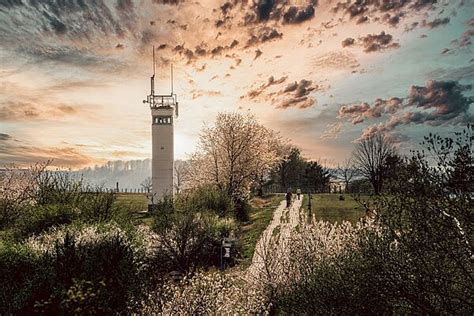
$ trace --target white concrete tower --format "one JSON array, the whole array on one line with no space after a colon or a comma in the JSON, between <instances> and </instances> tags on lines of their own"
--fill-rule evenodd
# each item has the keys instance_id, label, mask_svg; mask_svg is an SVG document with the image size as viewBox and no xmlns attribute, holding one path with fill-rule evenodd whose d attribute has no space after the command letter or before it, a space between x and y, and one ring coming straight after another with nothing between
<instances>
[{"instance_id":1,"label":"white concrete tower","mask_svg":"<svg viewBox=\"0 0 474 316\"><path fill-rule=\"evenodd\" d=\"M171 93L167 95L156 95L154 90L155 68L155 50L153 46L153 75L151 78L151 92L143 102L150 105L152 120L152 197L151 202L155 203L165 196L173 194L174 168L174 118L178 116L178 107L177 96L173 92L173 70L171 67Z\"/></svg>"}]
</instances>

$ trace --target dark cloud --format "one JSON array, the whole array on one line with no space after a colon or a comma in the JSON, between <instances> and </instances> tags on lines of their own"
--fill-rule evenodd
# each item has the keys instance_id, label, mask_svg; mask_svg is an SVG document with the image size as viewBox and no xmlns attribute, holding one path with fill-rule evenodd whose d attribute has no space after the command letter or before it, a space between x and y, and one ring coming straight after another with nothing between
<instances>
[{"instance_id":1,"label":"dark cloud","mask_svg":"<svg viewBox=\"0 0 474 316\"><path fill-rule=\"evenodd\" d=\"M118 49L124 49L124 45L119 43L120 44L117 44L115 48Z\"/></svg>"},{"instance_id":2,"label":"dark cloud","mask_svg":"<svg viewBox=\"0 0 474 316\"><path fill-rule=\"evenodd\" d=\"M357 24L368 22L369 18L373 18L376 20L380 20L392 26L397 26L403 17L418 13L421 9L431 9L437 2L437 0L386 0L382 1L363 0L359 1L347 1L339 2L332 8L336 12L343 12L344 15L348 15L350 19L357 19Z\"/></svg>"},{"instance_id":3,"label":"dark cloud","mask_svg":"<svg viewBox=\"0 0 474 316\"><path fill-rule=\"evenodd\" d=\"M315 9L313 5L309 5L304 8L300 8L293 6L292 6L284 13L283 18L285 23L290 23L294 24L303 22L310 19L315 16L314 15L315 13Z\"/></svg>"},{"instance_id":4,"label":"dark cloud","mask_svg":"<svg viewBox=\"0 0 474 316\"><path fill-rule=\"evenodd\" d=\"M255 5L255 10L257 14L257 16L260 21L269 19L270 15L271 12L276 1L272 0L259 0Z\"/></svg>"},{"instance_id":5,"label":"dark cloud","mask_svg":"<svg viewBox=\"0 0 474 316\"><path fill-rule=\"evenodd\" d=\"M8 134L4 133L0 133L0 141L6 141L12 139L12 137Z\"/></svg>"},{"instance_id":6,"label":"dark cloud","mask_svg":"<svg viewBox=\"0 0 474 316\"><path fill-rule=\"evenodd\" d=\"M437 18L433 20L428 22L425 20L423 20L422 25L423 27L434 28L444 25L448 24L450 22L450 18L446 17L447 18Z\"/></svg>"},{"instance_id":7,"label":"dark cloud","mask_svg":"<svg viewBox=\"0 0 474 316\"><path fill-rule=\"evenodd\" d=\"M425 122L431 125L440 125L446 122L455 120L458 122L467 122L469 106L474 102L474 98L464 96L463 92L473 89L471 85L462 85L455 81L441 81L429 80L425 86L413 86L410 88L407 106L412 106L417 108L421 108L425 110L429 109L434 111L428 113L423 112L420 121Z\"/></svg>"},{"instance_id":8,"label":"dark cloud","mask_svg":"<svg viewBox=\"0 0 474 316\"><path fill-rule=\"evenodd\" d=\"M382 20L383 21L392 26L397 26L403 16L403 13L396 14L392 15L388 13L387 13L383 15Z\"/></svg>"},{"instance_id":9,"label":"dark cloud","mask_svg":"<svg viewBox=\"0 0 474 316\"><path fill-rule=\"evenodd\" d=\"M184 0L153 0L152 2L156 4L173 5L177 5L182 2L184 2Z\"/></svg>"},{"instance_id":10,"label":"dark cloud","mask_svg":"<svg viewBox=\"0 0 474 316\"><path fill-rule=\"evenodd\" d=\"M377 99L372 106L366 103L342 106L339 110L339 118L343 118L347 117L352 124L357 124L369 119L383 118L388 117L388 120L368 127L364 129L361 139L368 138L379 132L388 133L395 129L398 125L419 124L424 124L432 126L466 124L473 120L469 113L470 105L474 102L474 98L467 96L463 93L472 89L472 85L463 85L456 81L440 81L430 80L423 86L411 86L407 97L403 98Z\"/></svg>"},{"instance_id":11,"label":"dark cloud","mask_svg":"<svg viewBox=\"0 0 474 316\"><path fill-rule=\"evenodd\" d=\"M260 28L252 33L251 34L249 39L248 39L245 47L247 47L262 43L276 39L281 39L283 35L282 33L281 33L275 28L265 26Z\"/></svg>"},{"instance_id":12,"label":"dark cloud","mask_svg":"<svg viewBox=\"0 0 474 316\"><path fill-rule=\"evenodd\" d=\"M255 55L254 60L260 57L263 53L260 49L258 49L255 51Z\"/></svg>"},{"instance_id":13,"label":"dark cloud","mask_svg":"<svg viewBox=\"0 0 474 316\"><path fill-rule=\"evenodd\" d=\"M248 10L244 16L244 21L242 22L246 25L260 23L266 23L270 20L288 24L296 24L304 22L313 18L315 14L315 9L317 5L317 1L315 0L308 1L303 5L296 5L290 1L260 0L251 3L250 6L245 6L241 9ZM236 6L226 6L225 18L230 18L229 9L230 9Z\"/></svg>"},{"instance_id":14,"label":"dark cloud","mask_svg":"<svg viewBox=\"0 0 474 316\"><path fill-rule=\"evenodd\" d=\"M342 47L352 46L355 42L355 39L353 38L348 38L344 39L341 43Z\"/></svg>"},{"instance_id":15,"label":"dark cloud","mask_svg":"<svg viewBox=\"0 0 474 316\"><path fill-rule=\"evenodd\" d=\"M67 32L67 28L66 25L57 19L56 18L52 18L52 19L50 22L52 28L56 34L61 35L65 34Z\"/></svg>"},{"instance_id":16,"label":"dark cloud","mask_svg":"<svg viewBox=\"0 0 474 316\"><path fill-rule=\"evenodd\" d=\"M374 52L383 50L391 48L398 48L400 44L393 42L393 36L382 31L380 34L369 34L363 37L360 37L359 40L364 49L364 52Z\"/></svg>"}]
</instances>

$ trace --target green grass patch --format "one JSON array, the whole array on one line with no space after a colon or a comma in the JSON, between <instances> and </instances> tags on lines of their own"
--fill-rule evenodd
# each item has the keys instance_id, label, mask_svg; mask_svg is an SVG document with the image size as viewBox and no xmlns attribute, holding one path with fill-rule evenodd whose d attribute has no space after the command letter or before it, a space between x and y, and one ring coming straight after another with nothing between
<instances>
[{"instance_id":1,"label":"green grass patch","mask_svg":"<svg viewBox=\"0 0 474 316\"><path fill-rule=\"evenodd\" d=\"M255 249L256 244L263 232L272 220L273 214L276 208L284 198L284 194L272 194L261 198L256 197L251 200L251 204L252 208L249 215L250 219L249 221L242 224L240 231L240 242L242 243L243 259L242 265L248 266L251 262Z\"/></svg>"},{"instance_id":2,"label":"green grass patch","mask_svg":"<svg viewBox=\"0 0 474 316\"><path fill-rule=\"evenodd\" d=\"M361 218L365 216L365 209L349 194L343 194L345 200L339 200L340 194L323 193L319 194L312 194L312 200L311 211L315 216L317 220L321 220L328 221L332 223L340 223L343 221L348 221L352 223L356 223ZM302 207L306 212L304 213L308 214L308 197L305 193L303 197ZM360 201L367 201L371 198L368 196L360 196Z\"/></svg>"},{"instance_id":3,"label":"green grass patch","mask_svg":"<svg viewBox=\"0 0 474 316\"><path fill-rule=\"evenodd\" d=\"M134 220L138 223L142 223L147 225L151 225L152 221L152 217L148 213L148 204L149 202L145 194L139 193L119 193L115 202L116 206L120 208L128 211Z\"/></svg>"}]
</instances>

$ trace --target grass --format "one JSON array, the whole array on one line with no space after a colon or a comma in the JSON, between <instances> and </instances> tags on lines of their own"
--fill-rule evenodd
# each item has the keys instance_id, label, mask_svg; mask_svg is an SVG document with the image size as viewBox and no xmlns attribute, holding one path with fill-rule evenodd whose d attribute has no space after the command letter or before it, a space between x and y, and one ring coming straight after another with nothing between
<instances>
[{"instance_id":1,"label":"grass","mask_svg":"<svg viewBox=\"0 0 474 316\"><path fill-rule=\"evenodd\" d=\"M132 216L133 219L140 223L140 222L151 226L152 221L152 217L147 213L148 207L148 200L145 194L137 193L119 193L115 202L118 207L128 210Z\"/></svg>"},{"instance_id":2,"label":"grass","mask_svg":"<svg viewBox=\"0 0 474 316\"><path fill-rule=\"evenodd\" d=\"M240 231L240 239L242 244L243 254L243 260L242 264L246 266L250 264L254 253L256 244L261 235L271 221L273 216L274 211L283 199L285 195L281 194L273 194L260 198L256 197L251 200L251 204L252 208L249 215L250 219L248 222L242 224Z\"/></svg>"},{"instance_id":3,"label":"grass","mask_svg":"<svg viewBox=\"0 0 474 316\"><path fill-rule=\"evenodd\" d=\"M350 194L341 194L344 196L344 200L339 200L340 194L322 193L320 194L312 194L312 205L311 210L313 214L315 214L317 220L321 220L328 221L332 223L346 221L353 223L356 223L361 218L365 216L365 209L358 203L355 200ZM308 208L308 196L304 194L302 206L306 211ZM369 196L360 196L361 201L369 201Z\"/></svg>"}]
</instances>

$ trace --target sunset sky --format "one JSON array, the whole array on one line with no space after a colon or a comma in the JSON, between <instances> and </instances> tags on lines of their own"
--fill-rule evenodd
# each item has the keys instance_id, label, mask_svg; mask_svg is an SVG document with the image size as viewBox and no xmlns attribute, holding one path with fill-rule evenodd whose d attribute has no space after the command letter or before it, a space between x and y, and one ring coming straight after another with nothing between
<instances>
[{"instance_id":1,"label":"sunset sky","mask_svg":"<svg viewBox=\"0 0 474 316\"><path fill-rule=\"evenodd\" d=\"M254 114L263 124L277 131L297 145L308 158L341 161L350 156L354 142L380 131L390 136L404 152L415 147L428 132L450 133L473 121L474 69L474 1L395 0L335 1L297 0L280 1L144 0L140 1L74 0L0 0L0 165L12 163L22 166L53 157L55 166L79 168L116 160L144 159L151 157L151 119L149 105L141 103L149 92L149 78L152 72L152 44L156 49L158 93L170 93L169 73L170 63L174 65L174 84L180 105L180 115L175 124L175 157L181 159L193 151L203 124L211 124L218 112L229 111Z\"/></svg>"}]
</instances>

